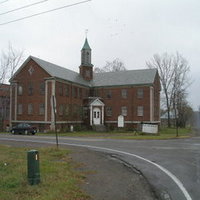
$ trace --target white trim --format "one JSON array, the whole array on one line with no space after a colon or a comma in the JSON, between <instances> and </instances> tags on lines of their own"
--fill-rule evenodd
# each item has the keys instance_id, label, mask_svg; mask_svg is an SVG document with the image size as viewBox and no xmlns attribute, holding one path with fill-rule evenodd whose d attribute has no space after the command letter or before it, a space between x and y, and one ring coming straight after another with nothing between
<instances>
[{"instance_id":1,"label":"white trim","mask_svg":"<svg viewBox=\"0 0 200 200\"><path fill-rule=\"evenodd\" d=\"M54 114L53 105L51 105L51 130L55 130L55 118ZM54 80L51 81L52 85L52 92L51 97L54 96L55 96L55 85L56 81Z\"/></svg>"},{"instance_id":2,"label":"white trim","mask_svg":"<svg viewBox=\"0 0 200 200\"><path fill-rule=\"evenodd\" d=\"M154 101L153 97L154 97L153 93L153 89L155 88L151 87L150 88L150 121L153 121L154 119L154 108L153 110L154 106Z\"/></svg>"},{"instance_id":3,"label":"white trim","mask_svg":"<svg viewBox=\"0 0 200 200\"><path fill-rule=\"evenodd\" d=\"M129 124L133 123L140 124L141 122L141 121L128 121L124 121L124 123ZM142 121L144 124L145 123L156 124L161 122L159 121L152 121L154 122L148 121ZM105 123L118 123L118 121L105 121Z\"/></svg>"},{"instance_id":4,"label":"white trim","mask_svg":"<svg viewBox=\"0 0 200 200\"><path fill-rule=\"evenodd\" d=\"M12 120L11 123L33 123L38 124L36 123L45 124L51 124L51 121L34 121L20 120ZM62 124L67 123L65 124L78 123L85 123L82 121L59 121L55 122L58 124Z\"/></svg>"},{"instance_id":5,"label":"white trim","mask_svg":"<svg viewBox=\"0 0 200 200\"><path fill-rule=\"evenodd\" d=\"M48 81L45 81L45 121L47 121L48 109L47 111L48 107Z\"/></svg>"},{"instance_id":6,"label":"white trim","mask_svg":"<svg viewBox=\"0 0 200 200\"><path fill-rule=\"evenodd\" d=\"M104 106L105 104L98 98L97 98L91 102L90 105L95 106Z\"/></svg>"},{"instance_id":7,"label":"white trim","mask_svg":"<svg viewBox=\"0 0 200 200\"><path fill-rule=\"evenodd\" d=\"M12 97L13 99L12 93L13 89L12 86L13 86L11 83L10 88L10 111L9 122L9 126L12 127L12 122L11 124L12 118Z\"/></svg>"},{"instance_id":8,"label":"white trim","mask_svg":"<svg viewBox=\"0 0 200 200\"><path fill-rule=\"evenodd\" d=\"M101 112L102 118L102 124L104 124L104 104L102 107L102 114Z\"/></svg>"},{"instance_id":9,"label":"white trim","mask_svg":"<svg viewBox=\"0 0 200 200\"><path fill-rule=\"evenodd\" d=\"M17 120L17 96L18 86L16 82L15 87L15 110L14 119Z\"/></svg>"},{"instance_id":10,"label":"white trim","mask_svg":"<svg viewBox=\"0 0 200 200\"><path fill-rule=\"evenodd\" d=\"M93 112L92 105L90 105L90 126L94 125L93 124L92 121L93 123Z\"/></svg>"}]
</instances>

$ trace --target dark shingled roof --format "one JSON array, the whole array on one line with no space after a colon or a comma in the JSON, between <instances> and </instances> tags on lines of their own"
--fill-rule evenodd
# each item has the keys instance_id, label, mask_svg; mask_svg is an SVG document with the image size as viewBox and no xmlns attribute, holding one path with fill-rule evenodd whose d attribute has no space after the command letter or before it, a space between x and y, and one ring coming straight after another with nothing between
<instances>
[{"instance_id":1,"label":"dark shingled roof","mask_svg":"<svg viewBox=\"0 0 200 200\"><path fill-rule=\"evenodd\" d=\"M32 56L30 57L40 66L52 76L52 77L56 77L62 79L67 80L71 82L77 83L82 85L89 86L88 81L84 80L80 75L80 74L71 70L65 68L40 59Z\"/></svg>"},{"instance_id":2,"label":"dark shingled roof","mask_svg":"<svg viewBox=\"0 0 200 200\"><path fill-rule=\"evenodd\" d=\"M94 77L92 85L95 87L106 86L112 86L135 85L139 85L152 84L154 81L157 71L156 69L143 69L139 70L131 70L114 72L98 73L94 74Z\"/></svg>"},{"instance_id":3,"label":"dark shingled roof","mask_svg":"<svg viewBox=\"0 0 200 200\"><path fill-rule=\"evenodd\" d=\"M37 64L45 70L50 76L58 78L65 80L82 85L92 87L98 87L115 86L136 85L142 85L153 84L157 71L156 69L150 69L132 70L113 72L98 73L94 73L92 81L87 81L82 78L80 74L71 70L59 66L43 60L32 56L29 56L27 60L24 63L17 71L11 79L12 80L26 64L30 59L34 60Z\"/></svg>"}]
</instances>

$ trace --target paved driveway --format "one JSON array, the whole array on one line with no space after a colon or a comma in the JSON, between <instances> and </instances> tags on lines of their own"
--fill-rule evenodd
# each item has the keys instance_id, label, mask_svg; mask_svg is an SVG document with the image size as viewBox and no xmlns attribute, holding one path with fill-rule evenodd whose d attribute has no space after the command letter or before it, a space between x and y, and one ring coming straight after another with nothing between
<instances>
[{"instance_id":1,"label":"paved driveway","mask_svg":"<svg viewBox=\"0 0 200 200\"><path fill-rule=\"evenodd\" d=\"M85 138L79 138L63 137L59 139L60 145L67 145L80 146L99 151L108 152L128 163L134 166L141 171L151 184L156 190L158 194L166 199L181 200L199 200L200 198L200 137L198 137L187 139L163 140L115 140L107 139ZM54 137L34 136L24 136L4 135L0 134L0 142L3 143L10 140L18 142L23 141L27 143L32 142L43 143L47 143L51 144L56 142Z\"/></svg>"}]
</instances>

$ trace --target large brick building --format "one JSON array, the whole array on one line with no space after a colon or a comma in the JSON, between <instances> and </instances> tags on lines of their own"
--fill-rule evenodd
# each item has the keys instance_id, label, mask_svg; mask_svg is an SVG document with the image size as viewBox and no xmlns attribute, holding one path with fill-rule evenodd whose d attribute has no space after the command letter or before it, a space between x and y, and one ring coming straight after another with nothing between
<instances>
[{"instance_id":1,"label":"large brick building","mask_svg":"<svg viewBox=\"0 0 200 200\"><path fill-rule=\"evenodd\" d=\"M11 102L11 110L10 121L11 125L18 123L25 122L36 125L41 130L53 130L55 127L55 117L58 129L64 129L72 125L80 125L93 126L98 125L117 126L119 115L124 115L124 126L137 126L140 122L158 124L160 121L160 83L158 73L156 69L131 70L117 72L93 73L93 66L91 62L91 49L86 38L84 45L81 51L81 64L79 68L79 73L70 70L56 65L32 56L28 57L27 59L10 80L11 86L10 94ZM56 99L56 116L54 113L53 103Z\"/></svg>"}]
</instances>

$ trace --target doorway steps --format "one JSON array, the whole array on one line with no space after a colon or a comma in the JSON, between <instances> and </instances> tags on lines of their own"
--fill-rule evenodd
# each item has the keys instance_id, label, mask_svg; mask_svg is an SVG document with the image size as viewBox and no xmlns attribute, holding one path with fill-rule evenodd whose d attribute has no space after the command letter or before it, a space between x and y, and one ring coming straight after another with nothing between
<instances>
[{"instance_id":1,"label":"doorway steps","mask_svg":"<svg viewBox=\"0 0 200 200\"><path fill-rule=\"evenodd\" d=\"M92 127L94 131L99 132L106 132L106 126L104 125L93 125Z\"/></svg>"}]
</instances>

